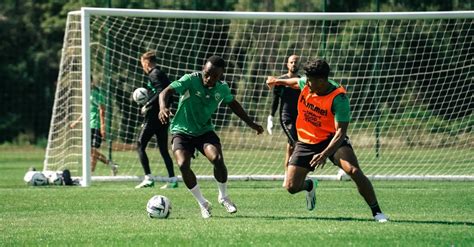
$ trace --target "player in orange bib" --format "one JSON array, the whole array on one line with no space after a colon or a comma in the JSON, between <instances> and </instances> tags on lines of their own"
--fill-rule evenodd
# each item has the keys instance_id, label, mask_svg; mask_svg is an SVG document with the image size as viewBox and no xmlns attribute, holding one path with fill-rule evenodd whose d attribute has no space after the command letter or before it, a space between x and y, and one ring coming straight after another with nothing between
<instances>
[{"instance_id":1,"label":"player in orange bib","mask_svg":"<svg viewBox=\"0 0 474 247\"><path fill-rule=\"evenodd\" d=\"M323 168L327 159L331 160L333 164L344 170L356 184L359 192L371 209L374 219L378 222L387 222L388 218L381 211L371 182L360 169L357 158L347 136L347 131L350 120L350 110L349 101L346 95L346 90L338 83L328 79L330 68L326 61L318 59L309 62L304 66L305 76L301 78L281 79L272 76L267 79L267 86L272 87L278 85L283 85L302 89L298 101L298 116L296 122L298 141L295 146L295 150L290 158L286 180L286 188L290 194L294 194L304 190L306 194L307 206L308 210L314 210L316 203L316 197L315 190L317 186L317 180L306 179L307 174L319 167Z\"/></svg>"}]
</instances>

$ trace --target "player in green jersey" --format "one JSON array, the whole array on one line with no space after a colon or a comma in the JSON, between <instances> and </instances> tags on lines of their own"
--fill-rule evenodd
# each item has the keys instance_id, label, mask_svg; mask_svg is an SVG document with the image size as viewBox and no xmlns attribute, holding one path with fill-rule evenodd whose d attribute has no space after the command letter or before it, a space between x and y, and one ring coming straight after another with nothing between
<instances>
[{"instance_id":1,"label":"player in green jersey","mask_svg":"<svg viewBox=\"0 0 474 247\"><path fill-rule=\"evenodd\" d=\"M234 213L238 210L235 205L230 199L227 193L227 170L224 160L220 140L214 131L214 126L211 119L213 114L221 103L228 105L233 112L259 134L264 131L262 126L255 123L248 115L231 93L229 86L224 82L220 81L225 69L225 62L220 56L211 56L205 64L202 71L184 75L178 80L173 82L160 93L159 98L160 111L159 116L160 121L164 124L168 123L172 114L167 103L169 97L175 93L180 94L178 107L171 121L170 127L172 135L172 149L182 175L183 181L200 205L202 217L207 218L211 217L211 203L205 199L200 191L195 174L191 168L191 159L196 148L214 165L214 176L217 182L219 192L218 201L229 213Z\"/></svg>"},{"instance_id":2,"label":"player in green jersey","mask_svg":"<svg viewBox=\"0 0 474 247\"><path fill-rule=\"evenodd\" d=\"M100 161L106 165L110 167L113 176L117 175L118 169L118 165L111 160L107 159L106 156L99 151L103 140L106 140L105 110L105 97L102 91L98 86L96 82L91 77L90 106L90 117L91 139L91 172L94 172L98 161ZM78 119L69 125L70 128L73 128L82 121L82 113Z\"/></svg>"}]
</instances>

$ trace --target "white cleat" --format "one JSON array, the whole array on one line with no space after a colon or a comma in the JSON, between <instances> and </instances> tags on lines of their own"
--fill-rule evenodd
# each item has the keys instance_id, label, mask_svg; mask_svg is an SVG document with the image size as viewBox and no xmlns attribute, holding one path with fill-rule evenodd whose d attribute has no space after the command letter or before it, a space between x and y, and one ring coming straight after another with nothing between
<instances>
[{"instance_id":1,"label":"white cleat","mask_svg":"<svg viewBox=\"0 0 474 247\"><path fill-rule=\"evenodd\" d=\"M118 169L119 167L116 163L112 163L111 166L111 171L113 176L116 176L118 173Z\"/></svg>"},{"instance_id":2,"label":"white cleat","mask_svg":"<svg viewBox=\"0 0 474 247\"><path fill-rule=\"evenodd\" d=\"M315 179L310 181L314 182L313 183L313 187L312 190L308 192L307 190L306 195L307 209L311 211L315 209L316 205L316 192L315 192L318 185L318 181Z\"/></svg>"},{"instance_id":3,"label":"white cleat","mask_svg":"<svg viewBox=\"0 0 474 247\"><path fill-rule=\"evenodd\" d=\"M382 213L377 213L374 217L375 221L380 222L378 223L383 223L388 222L388 217L387 217Z\"/></svg>"},{"instance_id":4,"label":"white cleat","mask_svg":"<svg viewBox=\"0 0 474 247\"><path fill-rule=\"evenodd\" d=\"M234 203L227 197L226 197L218 200L221 205L225 208L227 212L232 214L237 212L237 209Z\"/></svg>"},{"instance_id":5,"label":"white cleat","mask_svg":"<svg viewBox=\"0 0 474 247\"><path fill-rule=\"evenodd\" d=\"M154 180L148 179L144 179L140 184L135 187L136 189L143 188L154 187Z\"/></svg>"},{"instance_id":6,"label":"white cleat","mask_svg":"<svg viewBox=\"0 0 474 247\"><path fill-rule=\"evenodd\" d=\"M339 169L337 174L336 177L337 180L341 181L345 180L343 181L349 181L351 179L349 175L346 174L344 170L340 169Z\"/></svg>"},{"instance_id":7,"label":"white cleat","mask_svg":"<svg viewBox=\"0 0 474 247\"><path fill-rule=\"evenodd\" d=\"M211 217L212 216L211 209L212 211L212 206L210 202L208 201L207 201L203 204L199 204L201 212L202 217L205 219L207 219Z\"/></svg>"}]
</instances>

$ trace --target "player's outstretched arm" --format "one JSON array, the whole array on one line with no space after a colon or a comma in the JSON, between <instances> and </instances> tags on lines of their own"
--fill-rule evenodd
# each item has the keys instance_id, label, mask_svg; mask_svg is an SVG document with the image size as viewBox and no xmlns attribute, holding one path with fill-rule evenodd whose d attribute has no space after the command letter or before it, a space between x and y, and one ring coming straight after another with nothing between
<instances>
[{"instance_id":1,"label":"player's outstretched arm","mask_svg":"<svg viewBox=\"0 0 474 247\"><path fill-rule=\"evenodd\" d=\"M281 85L287 86L292 88L299 89L299 87L298 82L300 78L281 79L278 78L273 76L269 76L267 79L266 83L267 85L270 89L274 87L274 86Z\"/></svg>"},{"instance_id":2,"label":"player's outstretched arm","mask_svg":"<svg viewBox=\"0 0 474 247\"><path fill-rule=\"evenodd\" d=\"M234 99L233 101L228 104L228 105L234 113L248 125L253 129L257 131L257 134L259 134L263 133L264 130L262 126L257 124L252 120L250 118L241 105L238 101Z\"/></svg>"},{"instance_id":3,"label":"player's outstretched arm","mask_svg":"<svg viewBox=\"0 0 474 247\"><path fill-rule=\"evenodd\" d=\"M82 121L82 114L68 126L71 128L75 128L76 125Z\"/></svg>"},{"instance_id":4,"label":"player's outstretched arm","mask_svg":"<svg viewBox=\"0 0 474 247\"><path fill-rule=\"evenodd\" d=\"M159 95L159 100L160 110L158 116L162 124L165 124L169 122L169 118L173 115L169 108L169 102L171 101L167 100L175 93L175 91L171 86L167 86Z\"/></svg>"}]
</instances>

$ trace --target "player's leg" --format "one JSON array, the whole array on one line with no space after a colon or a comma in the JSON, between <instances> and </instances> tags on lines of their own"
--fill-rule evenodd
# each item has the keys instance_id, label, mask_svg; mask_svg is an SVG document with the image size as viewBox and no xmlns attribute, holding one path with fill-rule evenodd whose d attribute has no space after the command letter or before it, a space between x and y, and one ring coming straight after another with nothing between
<instances>
[{"instance_id":1,"label":"player's leg","mask_svg":"<svg viewBox=\"0 0 474 247\"><path fill-rule=\"evenodd\" d=\"M91 150L91 172L94 172L95 171L98 159L97 158L97 152L98 152L96 148L92 147Z\"/></svg>"},{"instance_id":2,"label":"player's leg","mask_svg":"<svg viewBox=\"0 0 474 247\"><path fill-rule=\"evenodd\" d=\"M218 187L219 194L218 195L218 202L225 208L227 212L232 213L238 212L235 205L230 199L227 192L227 181L228 175L227 168L225 164L221 145L219 137L213 132L209 132L200 137L200 145L198 148L207 158L213 165L214 169L214 176L216 180Z\"/></svg>"},{"instance_id":3,"label":"player's leg","mask_svg":"<svg viewBox=\"0 0 474 247\"><path fill-rule=\"evenodd\" d=\"M286 179L288 171L288 165L289 159L291 156L293 152L294 148L291 144L287 143L286 148L285 158L284 163L284 169L285 173L283 182L282 187L286 187L286 183L287 183Z\"/></svg>"},{"instance_id":4,"label":"player's leg","mask_svg":"<svg viewBox=\"0 0 474 247\"><path fill-rule=\"evenodd\" d=\"M100 130L96 129L91 129L92 137L92 147L91 152L92 156L91 167L93 167L93 172L95 169L96 165L98 161L100 161L107 166L111 167L112 175L114 176L117 174L118 170L118 165L111 161L111 160L107 159L107 157L99 151L99 149L101 145L103 137L102 136Z\"/></svg>"},{"instance_id":5,"label":"player's leg","mask_svg":"<svg viewBox=\"0 0 474 247\"><path fill-rule=\"evenodd\" d=\"M158 143L159 150L165 164L168 174L169 180L166 184L159 188L165 189L170 188L176 188L178 187L177 178L175 175L174 171L173 162L170 156L168 149L168 125L159 125L156 129L157 145Z\"/></svg>"},{"instance_id":6,"label":"player's leg","mask_svg":"<svg viewBox=\"0 0 474 247\"><path fill-rule=\"evenodd\" d=\"M332 155L332 161L338 166L344 170L351 178L355 183L361 196L362 196L371 209L373 215L377 221L382 222L388 221L383 214L379 206L372 184L360 168L357 158L351 146L349 145L343 145Z\"/></svg>"},{"instance_id":7,"label":"player's leg","mask_svg":"<svg viewBox=\"0 0 474 247\"><path fill-rule=\"evenodd\" d=\"M94 172L96 168L96 167L100 154L98 150L99 147L100 149L102 138L98 129L91 129L91 172Z\"/></svg>"},{"instance_id":8,"label":"player's leg","mask_svg":"<svg viewBox=\"0 0 474 247\"><path fill-rule=\"evenodd\" d=\"M287 182L285 188L291 194L295 194L303 190L308 191L312 189L310 183L306 181L306 177L309 172L309 170L305 168L297 166L293 164L288 165Z\"/></svg>"},{"instance_id":9,"label":"player's leg","mask_svg":"<svg viewBox=\"0 0 474 247\"><path fill-rule=\"evenodd\" d=\"M290 158L293 153L295 144L297 140L296 119L283 119L282 118L281 123L282 128L288 139L288 143L286 147L286 152L285 156L284 169L285 173L284 180L282 186L286 187L286 176L288 169L288 163Z\"/></svg>"},{"instance_id":10,"label":"player's leg","mask_svg":"<svg viewBox=\"0 0 474 247\"><path fill-rule=\"evenodd\" d=\"M140 131L138 138L137 147L137 151L139 158L141 164L144 171L145 176L143 181L138 185L134 188L139 188L154 187L154 179L151 173L151 170L149 164L149 159L146 152L146 148L154 133L154 131L152 123L145 121Z\"/></svg>"},{"instance_id":11,"label":"player's leg","mask_svg":"<svg viewBox=\"0 0 474 247\"><path fill-rule=\"evenodd\" d=\"M289 193L293 194L297 193L301 191L306 191L306 202L308 210L314 210L316 206L316 189L318 182L315 178L314 180L307 178L308 173L314 170L309 163L315 153L319 152L320 147L313 145L305 144L298 142L295 144L295 148L291 157L289 161L288 172L286 180L286 188Z\"/></svg>"},{"instance_id":12,"label":"player's leg","mask_svg":"<svg viewBox=\"0 0 474 247\"><path fill-rule=\"evenodd\" d=\"M176 161L181 173L183 181L186 186L192 194L197 201L199 205L201 210L201 214L203 218L208 218L212 216L211 212L212 206L209 201L204 198L197 182L196 176L191 167L191 159L193 156L195 149L193 142L195 137L190 136L182 134L174 134L172 141L172 148Z\"/></svg>"}]
</instances>

